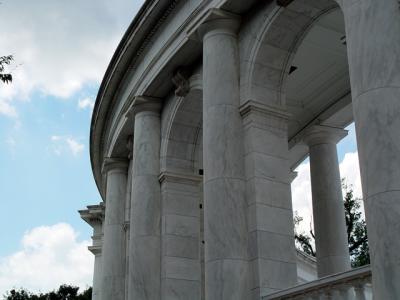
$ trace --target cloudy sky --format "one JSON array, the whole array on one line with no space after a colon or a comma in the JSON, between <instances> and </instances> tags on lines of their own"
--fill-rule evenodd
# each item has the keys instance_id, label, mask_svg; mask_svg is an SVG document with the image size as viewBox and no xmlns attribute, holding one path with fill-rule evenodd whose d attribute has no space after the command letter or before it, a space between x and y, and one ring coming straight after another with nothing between
<instances>
[{"instance_id":1,"label":"cloudy sky","mask_svg":"<svg viewBox=\"0 0 400 300\"><path fill-rule=\"evenodd\" d=\"M0 55L14 54L15 62L11 68L14 78L12 85L0 84L0 269L0 299L5 291L15 286L45 291L55 288L62 283L76 284L84 287L91 282L93 257L87 249L91 234L90 227L80 219L77 210L100 201L91 173L88 150L90 117L98 87L113 53L125 30L142 4L143 0L35 0L1 0L0 11Z\"/></svg>"},{"instance_id":2,"label":"cloudy sky","mask_svg":"<svg viewBox=\"0 0 400 300\"><path fill-rule=\"evenodd\" d=\"M91 284L93 257L86 247L90 242L91 231L89 226L80 219L77 210L100 201L91 173L88 150L90 117L99 85L108 63L121 37L143 1L139 0L119 0L115 1L101 0L2 0L0 7L0 26L2 30L0 42L0 55L14 54L15 62L11 68L14 78L12 85L0 85L0 296L13 287L26 287L34 291L47 291L55 288L63 282L84 287ZM350 134L339 146L341 175L355 186L356 196L361 194L354 129L350 126ZM292 186L295 209L306 219L303 223L305 229L310 220L311 204L309 166L307 161L298 168L299 175Z\"/></svg>"}]
</instances>

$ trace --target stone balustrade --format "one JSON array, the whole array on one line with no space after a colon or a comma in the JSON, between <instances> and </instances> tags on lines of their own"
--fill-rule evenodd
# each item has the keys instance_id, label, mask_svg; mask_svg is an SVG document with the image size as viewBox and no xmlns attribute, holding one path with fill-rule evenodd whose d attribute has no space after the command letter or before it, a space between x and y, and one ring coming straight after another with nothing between
<instances>
[{"instance_id":1,"label":"stone balustrade","mask_svg":"<svg viewBox=\"0 0 400 300\"><path fill-rule=\"evenodd\" d=\"M368 300L372 299L371 274L370 266L363 267L325 277L319 278L318 280L295 286L295 287L278 292L263 297L262 300L284 300L288 299L295 300L293 299L316 300L334 299L349 300Z\"/></svg>"}]
</instances>

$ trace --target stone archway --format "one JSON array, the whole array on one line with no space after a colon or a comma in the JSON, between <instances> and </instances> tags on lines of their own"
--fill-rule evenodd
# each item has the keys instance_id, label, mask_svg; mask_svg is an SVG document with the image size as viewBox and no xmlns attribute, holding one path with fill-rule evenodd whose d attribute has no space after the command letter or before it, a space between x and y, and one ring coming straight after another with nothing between
<instances>
[{"instance_id":1,"label":"stone archway","mask_svg":"<svg viewBox=\"0 0 400 300\"><path fill-rule=\"evenodd\" d=\"M204 295L204 270L203 221L202 176L198 174L201 166L202 122L202 95L200 75L196 74L189 79L190 90L185 96L181 97L174 96L170 98L165 109L162 132L161 161L161 173L160 177L161 189L161 239L162 243L161 264L161 277L162 299L201 299Z\"/></svg>"},{"instance_id":2,"label":"stone archway","mask_svg":"<svg viewBox=\"0 0 400 300\"><path fill-rule=\"evenodd\" d=\"M301 1L295 1L285 8L275 7L272 11L269 5L266 10L267 16L261 14L253 20L255 24L260 17L263 21L254 35L247 34L248 29L243 30L248 37L243 39L245 43L249 42L253 45L245 49L241 58L241 75L242 79L241 94L241 100L242 104L249 100L255 101L266 105L279 106L285 106L285 86L294 54L311 27L319 18L335 9L338 9L338 4L333 0L305 0ZM250 27L254 25L249 24Z\"/></svg>"},{"instance_id":3,"label":"stone archway","mask_svg":"<svg viewBox=\"0 0 400 300\"><path fill-rule=\"evenodd\" d=\"M186 174L198 175L199 163L199 146L202 142L201 136L202 128L202 102L201 75L195 74L190 79L190 91L183 97L179 97L175 96L169 101L163 127L161 150L161 170L168 172L176 172Z\"/></svg>"}]
</instances>

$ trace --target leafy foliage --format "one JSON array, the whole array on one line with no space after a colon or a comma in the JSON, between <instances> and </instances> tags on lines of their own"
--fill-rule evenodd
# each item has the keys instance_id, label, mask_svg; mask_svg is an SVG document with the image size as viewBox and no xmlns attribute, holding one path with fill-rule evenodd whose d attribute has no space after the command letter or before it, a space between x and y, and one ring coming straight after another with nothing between
<instances>
[{"instance_id":1,"label":"leafy foliage","mask_svg":"<svg viewBox=\"0 0 400 300\"><path fill-rule=\"evenodd\" d=\"M346 185L342 179L342 186L345 191L344 202L346 226L347 226L347 233L349 248L349 252L351 259L351 263L353 267L359 267L370 263L368 240L366 223L362 216L360 205L362 199L354 197L352 188ZM302 232L299 233L297 229L299 224L303 221L303 218L295 213L294 219L295 231L295 241L298 248L307 254L316 257L316 252L314 248L315 242L315 237L310 223L310 229L309 234Z\"/></svg>"},{"instance_id":2,"label":"leafy foliage","mask_svg":"<svg viewBox=\"0 0 400 300\"><path fill-rule=\"evenodd\" d=\"M4 300L90 300L92 296L92 289L91 287L85 290L80 294L78 294L79 287L69 285L65 285L65 284L60 286L58 290L43 294L44 293L34 294L24 289L14 290L9 291L4 297Z\"/></svg>"},{"instance_id":3,"label":"leafy foliage","mask_svg":"<svg viewBox=\"0 0 400 300\"><path fill-rule=\"evenodd\" d=\"M12 81L12 75L9 73L5 72L5 67L10 64L13 60L13 56L11 55L7 55L9 56L1 56L0 59L0 80L5 83L11 83Z\"/></svg>"},{"instance_id":4,"label":"leafy foliage","mask_svg":"<svg viewBox=\"0 0 400 300\"><path fill-rule=\"evenodd\" d=\"M308 235L304 233L298 233L297 230L298 225L303 221L302 217L298 216L297 212L296 211L294 216L295 234L295 238L296 244L300 249L301 250L307 254L315 257L316 253L312 245L313 236L314 236L312 229L310 229L310 235Z\"/></svg>"},{"instance_id":5,"label":"leafy foliage","mask_svg":"<svg viewBox=\"0 0 400 300\"><path fill-rule=\"evenodd\" d=\"M358 198L354 198L353 190L346 185L347 184L342 183L344 188L346 192L344 199L345 215L347 230L348 241L349 245L349 252L352 259L352 267L359 267L370 263L369 248L368 243L367 228L366 223L362 216L360 208L360 204L362 200Z\"/></svg>"}]
</instances>

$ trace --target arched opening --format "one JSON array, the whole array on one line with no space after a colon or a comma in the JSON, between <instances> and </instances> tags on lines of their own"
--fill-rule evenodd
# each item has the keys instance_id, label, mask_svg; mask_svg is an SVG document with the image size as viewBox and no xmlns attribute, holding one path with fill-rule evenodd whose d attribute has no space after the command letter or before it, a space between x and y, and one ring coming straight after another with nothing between
<instances>
[{"instance_id":1,"label":"arched opening","mask_svg":"<svg viewBox=\"0 0 400 300\"><path fill-rule=\"evenodd\" d=\"M242 58L243 64L248 72L243 81L242 103L252 100L267 106L279 109L289 114L287 123L288 159L292 171L309 155L310 146L305 140L310 130L316 126L325 130L344 133L343 129L350 125L353 121L353 115L351 101L351 92L347 54L346 37L343 13L335 1L310 1L294 1L284 9L277 9L274 13L274 17L267 19L254 44L253 51L248 51L250 58ZM338 184L340 193L340 183L339 166L336 164ZM344 223L344 215L343 204L339 203L343 212L341 222ZM353 143L354 151L357 151L354 137ZM336 144L340 139L332 143L336 152ZM339 272L345 271L347 267L343 267ZM342 201L336 192L336 198ZM325 189L330 190L328 184ZM331 163L328 159L326 165ZM311 196L306 200L311 200Z\"/></svg>"}]
</instances>

